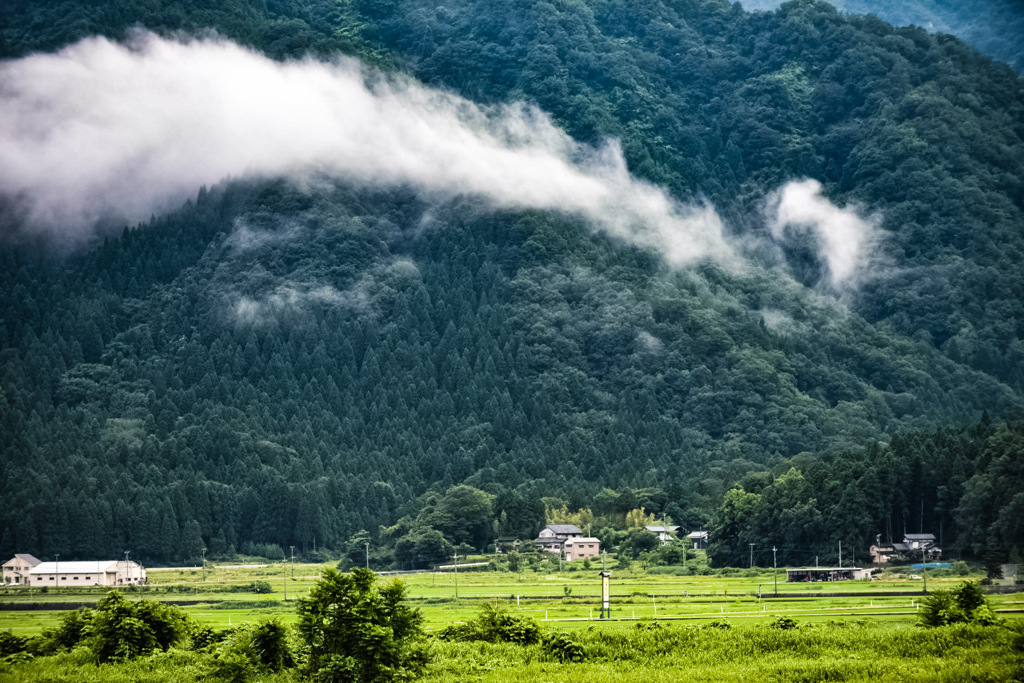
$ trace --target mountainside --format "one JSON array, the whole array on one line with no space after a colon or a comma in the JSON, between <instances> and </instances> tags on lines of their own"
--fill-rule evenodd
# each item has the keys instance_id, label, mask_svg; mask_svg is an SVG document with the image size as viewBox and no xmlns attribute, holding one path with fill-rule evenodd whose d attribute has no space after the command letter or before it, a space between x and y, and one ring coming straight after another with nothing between
<instances>
[{"instance_id":1,"label":"mountainside","mask_svg":"<svg viewBox=\"0 0 1024 683\"><path fill-rule=\"evenodd\" d=\"M950 33L971 44L982 52L1010 65L1019 72L1024 68L1024 8L1017 0L975 0L967 2L946 0L914 0L895 3L866 0L837 0L832 4L842 11L857 14L872 14L896 26L916 25L933 32ZM782 3L778 0L744 0L740 3L749 11L777 9Z\"/></svg>"},{"instance_id":2,"label":"mountainside","mask_svg":"<svg viewBox=\"0 0 1024 683\"><path fill-rule=\"evenodd\" d=\"M0 516L0 550L86 558L131 550L147 561L174 561L267 546L341 549L353 534L414 517L435 504L428 495L464 483L491 493L492 526L452 543L536 533L546 496L580 509L614 493L608 514L639 507L693 527L711 521L733 483L758 496L793 465L823 490L851 475L833 462L873 462L893 434L1019 417L1024 399L1024 81L955 39L841 14L820 1L790 2L777 12L749 14L725 2L395 2L164 4L48 2L12 3L0 15L3 54L13 58L98 33L119 38L135 23L160 32L209 27L277 58L346 53L486 105L523 101L535 104L576 140L599 150L606 138L619 139L628 170L681 202L711 205L721 218L729 255L676 264L658 241L593 227L593 217L465 193L426 192L419 185L316 173L301 178L245 177L195 189L185 206L57 257L46 252L61 240L23 226L17 197L5 197L8 244L0 253L0 487L8 504ZM863 496L882 487L879 472L803 536L867 539L906 524L987 527L977 476L1015 481L1013 438L984 447L997 431L988 427L968 437L940 436L943 466L929 473L927 448L893 446L890 491L865 505ZM850 243L830 243L838 219L863 231L864 257L843 265ZM1024 545L1017 531L985 547L957 538L965 554L1003 556ZM802 188L815 219L784 218L791 192ZM1012 486L990 502L1000 510L1017 509ZM400 524L377 540L415 537L420 531ZM955 496L940 472L958 472ZM975 514L957 511L967 493ZM749 528L774 527L759 517Z\"/></svg>"}]
</instances>

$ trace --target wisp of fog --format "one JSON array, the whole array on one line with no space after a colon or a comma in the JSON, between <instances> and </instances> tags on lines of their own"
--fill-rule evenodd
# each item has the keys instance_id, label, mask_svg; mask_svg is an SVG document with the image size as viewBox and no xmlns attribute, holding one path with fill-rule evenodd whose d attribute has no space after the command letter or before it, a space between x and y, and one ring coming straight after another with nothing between
<instances>
[{"instance_id":1,"label":"wisp of fog","mask_svg":"<svg viewBox=\"0 0 1024 683\"><path fill-rule=\"evenodd\" d=\"M246 175L299 177L317 172L377 185L406 185L444 197L467 194L483 197L495 207L559 210L583 217L592 226L631 243L658 249L673 266L703 259L732 260L719 218L712 207L682 205L657 187L632 177L615 142L596 149L575 142L539 110L521 105L484 108L452 94L376 73L348 58L330 64L310 60L279 63L223 39L211 38L176 41L141 32L125 45L92 37L54 54L40 54L0 64L0 195L22 215L20 228L73 239L89 235L102 220L138 221L193 196L201 185Z\"/></svg>"},{"instance_id":2,"label":"wisp of fog","mask_svg":"<svg viewBox=\"0 0 1024 683\"><path fill-rule=\"evenodd\" d=\"M806 180L790 182L769 196L767 206L769 226L772 234L777 240L786 240L786 230L811 231L817 240L818 252L828 268L831 286L836 287L854 285L865 264L873 255L873 248L877 238L878 216L864 218L852 207L839 208L822 195L822 186L818 181L811 179Z\"/></svg>"}]
</instances>

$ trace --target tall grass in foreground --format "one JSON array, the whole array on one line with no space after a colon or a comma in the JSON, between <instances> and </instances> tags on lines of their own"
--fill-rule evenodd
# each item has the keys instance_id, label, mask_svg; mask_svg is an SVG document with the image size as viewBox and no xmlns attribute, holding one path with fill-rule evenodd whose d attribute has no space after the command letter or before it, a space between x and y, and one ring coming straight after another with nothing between
<instances>
[{"instance_id":1,"label":"tall grass in foreground","mask_svg":"<svg viewBox=\"0 0 1024 683\"><path fill-rule=\"evenodd\" d=\"M540 645L527 647L504 644L444 642L436 644L436 660L426 681L605 681L617 683L628 680L685 683L691 681L924 681L1003 681L1024 680L1024 655L1015 644L1015 634L1007 629L961 625L931 629L861 625L823 625L786 629L758 626L727 628L644 624L628 631L609 632L595 628L574 632L571 637L584 654L581 662L561 663Z\"/></svg>"},{"instance_id":2,"label":"tall grass in foreground","mask_svg":"<svg viewBox=\"0 0 1024 683\"><path fill-rule=\"evenodd\" d=\"M747 625L733 628L644 622L627 630L603 630L600 625L566 634L548 630L540 643L525 645L504 643L431 641L433 659L422 681L530 681L620 683L627 681L682 683L710 681L975 681L998 682L1024 680L1024 650L1019 635L1006 628L959 625L930 628L865 624L802 626L794 629ZM218 677L215 659L210 653L175 650L124 663L97 665L84 649L61 655L0 664L0 683L28 682L63 683L183 683L226 680ZM245 683L284 683L300 680L295 670L276 673L263 673L244 678ZM563 661L565 639L569 640L583 661Z\"/></svg>"}]
</instances>

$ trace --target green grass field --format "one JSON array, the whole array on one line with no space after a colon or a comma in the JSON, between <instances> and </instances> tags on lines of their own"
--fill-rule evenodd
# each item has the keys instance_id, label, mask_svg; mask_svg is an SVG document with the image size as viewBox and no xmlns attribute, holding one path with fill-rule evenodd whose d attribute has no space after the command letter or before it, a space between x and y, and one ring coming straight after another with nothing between
<instances>
[{"instance_id":1,"label":"green grass field","mask_svg":"<svg viewBox=\"0 0 1024 683\"><path fill-rule=\"evenodd\" d=\"M736 623L759 623L783 614L804 622L855 622L914 623L924 584L918 580L855 581L824 583L784 583L785 572L779 571L778 592L787 596L774 599L775 583L770 570L742 577L702 576L676 576L629 570L613 572L611 583L613 619L601 627L613 628L623 620L645 619L703 621L722 618ZM535 573L481 572L404 574L395 577L406 585L409 599L422 611L428 632L472 617L482 601L500 601L518 614L567 629L593 625L591 618L599 616L600 598L598 568L549 574ZM191 568L149 571L150 586L137 594L152 599L194 603L183 605L187 613L201 623L220 628L250 622L262 616L278 615L287 623L294 620L296 598L307 593L318 577L322 565L298 564L291 566L279 564L263 567L226 568L208 565L204 579L202 568ZM93 603L107 592L100 588L39 591L9 588L0 590L0 602L10 607L28 603ZM34 635L56 624L61 615L58 610L0 610L0 627L21 636ZM1024 594L992 595L993 605L1005 619L1017 619L1024 615L1004 610L1024 610ZM928 590L955 585L961 579L931 579ZM269 582L271 593L258 594L246 589L255 582ZM848 597L827 597L836 592L852 594Z\"/></svg>"},{"instance_id":2,"label":"green grass field","mask_svg":"<svg viewBox=\"0 0 1024 683\"><path fill-rule=\"evenodd\" d=\"M1024 660L1008 628L965 627L921 628L915 625L924 582L899 579L808 584L779 583L777 598L772 572L746 572L741 576L677 576L639 571L613 571L611 585L613 620L598 621L600 586L597 568L549 574L482 572L408 574L396 577L406 585L408 597L422 613L428 633L476 617L483 602L499 602L511 613L538 621L544 631L563 631L581 647L582 661L561 664L539 646L432 641L433 659L423 678L428 681L596 681L672 681L868 681L999 681L1024 680ZM295 624L297 598L307 593L319 576L321 565L276 565L264 567L208 567L204 578L201 568L150 571L150 586L128 595L178 602L193 620L218 628L243 625L272 615ZM98 666L79 650L70 653L0 665L0 683L47 680L53 682L106 681L184 683L210 679L213 655L174 650L138 661ZM0 590L0 627L21 636L36 635L59 624L61 609L26 609L35 606L96 602L107 591L97 588L72 590ZM1009 625L1024 618L1024 594L990 595L992 605ZM784 631L768 626L778 616L790 616L800 626ZM268 683L299 680L294 671L254 678ZM929 590L954 586L960 579L930 579ZM253 582L270 582L271 593L253 593ZM709 627L726 621L732 628Z\"/></svg>"}]
</instances>

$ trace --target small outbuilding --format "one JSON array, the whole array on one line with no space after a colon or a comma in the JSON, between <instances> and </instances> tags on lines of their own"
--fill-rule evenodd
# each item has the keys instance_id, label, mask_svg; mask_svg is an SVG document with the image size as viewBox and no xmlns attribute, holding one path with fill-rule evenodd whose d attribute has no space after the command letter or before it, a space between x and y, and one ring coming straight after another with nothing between
<instances>
[{"instance_id":1,"label":"small outbuilding","mask_svg":"<svg viewBox=\"0 0 1024 683\"><path fill-rule=\"evenodd\" d=\"M686 536L692 544L693 549L706 549L708 546L708 532L704 530L697 531L693 531Z\"/></svg>"},{"instance_id":2,"label":"small outbuilding","mask_svg":"<svg viewBox=\"0 0 1024 683\"><path fill-rule=\"evenodd\" d=\"M806 567L802 568L787 568L787 582L823 582L870 579L873 569L864 569L856 567L833 567L813 568Z\"/></svg>"},{"instance_id":3,"label":"small outbuilding","mask_svg":"<svg viewBox=\"0 0 1024 683\"><path fill-rule=\"evenodd\" d=\"M648 532L656 534L662 545L666 545L677 540L676 533L680 527L672 525L646 525L645 528Z\"/></svg>"}]
</instances>

